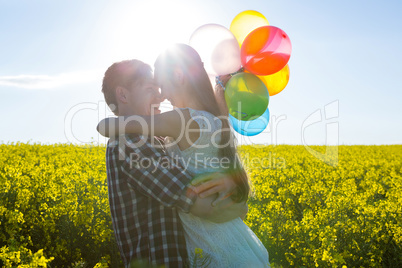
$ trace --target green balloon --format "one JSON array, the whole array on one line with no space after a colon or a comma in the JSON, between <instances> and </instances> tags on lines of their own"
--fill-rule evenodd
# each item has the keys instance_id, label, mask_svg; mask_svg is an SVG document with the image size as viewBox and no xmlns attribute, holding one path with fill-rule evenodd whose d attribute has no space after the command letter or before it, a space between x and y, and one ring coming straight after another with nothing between
<instances>
[{"instance_id":1,"label":"green balloon","mask_svg":"<svg viewBox=\"0 0 402 268\"><path fill-rule=\"evenodd\" d=\"M267 88L260 78L253 74L249 73L238 73L231 78L226 85L225 92L225 98L230 114L236 118L243 121L247 121L255 119L261 116L267 109L269 101L269 94Z\"/></svg>"}]
</instances>

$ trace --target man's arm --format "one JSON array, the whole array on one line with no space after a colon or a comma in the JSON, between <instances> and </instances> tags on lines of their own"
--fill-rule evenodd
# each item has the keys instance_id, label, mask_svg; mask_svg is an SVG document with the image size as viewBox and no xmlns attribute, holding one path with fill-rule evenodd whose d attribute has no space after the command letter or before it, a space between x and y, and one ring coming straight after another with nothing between
<instances>
[{"instance_id":1,"label":"man's arm","mask_svg":"<svg viewBox=\"0 0 402 268\"><path fill-rule=\"evenodd\" d=\"M191 184L192 177L172 158L168 156L161 150L156 148L147 141L137 148L136 143L140 142L140 137L131 135L127 140L120 151L124 151L124 160L121 168L127 179L130 184L139 189L145 194L159 201L163 205L167 207L176 206L186 213L190 212L197 216L215 221L224 222L241 216L244 211L244 206L234 203L231 198L227 198L236 187L235 183L227 175L213 174L208 184L211 186L217 185L221 187L215 187L215 192L208 188L201 188L210 190L204 198L198 198L195 188ZM215 194L217 189L221 189L220 194ZM223 184L228 188L221 190Z\"/></svg>"},{"instance_id":2,"label":"man's arm","mask_svg":"<svg viewBox=\"0 0 402 268\"><path fill-rule=\"evenodd\" d=\"M175 206L188 213L191 207L194 203L197 195L190 186L191 176L185 172L183 170L174 159L168 156L159 148L157 148L150 143L150 139L148 140L141 139L139 135L125 135L117 138L120 139L118 149L123 161L120 167L125 176L129 184L139 190L143 193L160 202L163 206L170 207Z\"/></svg>"},{"instance_id":3,"label":"man's arm","mask_svg":"<svg viewBox=\"0 0 402 268\"><path fill-rule=\"evenodd\" d=\"M243 219L247 213L248 209L246 202L238 203L234 203L231 198L226 198L220 202L215 206L210 205L215 199L217 195L213 195L206 198L197 198L194 205L191 208L190 212L195 215L201 218L204 218L216 223L221 223L229 221L239 217Z\"/></svg>"},{"instance_id":4,"label":"man's arm","mask_svg":"<svg viewBox=\"0 0 402 268\"><path fill-rule=\"evenodd\" d=\"M229 196L233 194L237 187L232 177L224 173L212 173L210 174L202 174L193 179L192 183L195 187L194 190L203 198L197 198L190 211L194 215L204 218L217 223L229 221L238 217L244 218L247 213L248 208L246 203L235 203Z\"/></svg>"},{"instance_id":5,"label":"man's arm","mask_svg":"<svg viewBox=\"0 0 402 268\"><path fill-rule=\"evenodd\" d=\"M192 185L195 185L194 191L200 196L198 197L204 198L217 193L219 194L213 202L212 205L215 206L221 201L225 199L235 193L237 186L233 179L229 174L220 172L213 173L209 173L197 175L192 181Z\"/></svg>"}]
</instances>

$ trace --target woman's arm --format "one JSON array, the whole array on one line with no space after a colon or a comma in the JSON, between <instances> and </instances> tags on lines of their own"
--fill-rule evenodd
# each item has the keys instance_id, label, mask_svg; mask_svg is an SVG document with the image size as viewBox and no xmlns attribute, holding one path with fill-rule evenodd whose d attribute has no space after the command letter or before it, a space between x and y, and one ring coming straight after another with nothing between
<instances>
[{"instance_id":1,"label":"woman's arm","mask_svg":"<svg viewBox=\"0 0 402 268\"><path fill-rule=\"evenodd\" d=\"M106 137L110 137L122 134L140 134L152 136L168 136L176 139L183 135L186 125L187 119L182 110L175 109L175 110L151 116L134 115L130 116L120 116L116 118L106 118L100 121L97 127L97 131L102 135Z\"/></svg>"}]
</instances>

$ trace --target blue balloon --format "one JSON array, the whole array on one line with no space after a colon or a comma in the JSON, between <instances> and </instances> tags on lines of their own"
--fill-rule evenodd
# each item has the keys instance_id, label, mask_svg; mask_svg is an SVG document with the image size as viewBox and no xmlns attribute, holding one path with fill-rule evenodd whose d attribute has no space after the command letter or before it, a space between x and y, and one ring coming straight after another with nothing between
<instances>
[{"instance_id":1,"label":"blue balloon","mask_svg":"<svg viewBox=\"0 0 402 268\"><path fill-rule=\"evenodd\" d=\"M262 132L267 126L269 122L270 115L269 113L269 109L267 108L265 112L260 116L255 119L248 121L246 121L240 120L236 118L229 114L229 120L232 126L235 131L242 135L249 136L254 136Z\"/></svg>"}]
</instances>

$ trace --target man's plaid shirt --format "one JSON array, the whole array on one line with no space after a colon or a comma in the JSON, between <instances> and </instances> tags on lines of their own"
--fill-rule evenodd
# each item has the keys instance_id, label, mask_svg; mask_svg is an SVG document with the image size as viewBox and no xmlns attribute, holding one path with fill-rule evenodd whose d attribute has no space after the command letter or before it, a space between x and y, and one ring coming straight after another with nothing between
<instances>
[{"instance_id":1,"label":"man's plaid shirt","mask_svg":"<svg viewBox=\"0 0 402 268\"><path fill-rule=\"evenodd\" d=\"M109 200L114 231L121 255L127 268L132 261L140 260L168 267L184 267L187 259L187 255L183 229L176 209L178 208L185 212L189 211L195 200L196 194L188 188L191 178L173 159L167 156L163 150L152 145L151 141L156 138L147 138L137 135L125 135L108 141L106 154Z\"/></svg>"}]
</instances>

